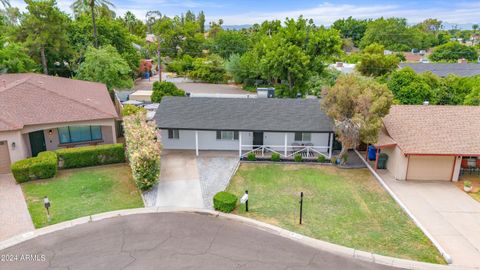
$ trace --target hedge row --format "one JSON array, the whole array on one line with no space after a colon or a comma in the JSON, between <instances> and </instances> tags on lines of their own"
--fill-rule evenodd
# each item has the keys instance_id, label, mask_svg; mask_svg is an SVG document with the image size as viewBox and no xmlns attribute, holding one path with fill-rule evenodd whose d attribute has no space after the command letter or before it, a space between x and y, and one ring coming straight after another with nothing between
<instances>
[{"instance_id":1,"label":"hedge row","mask_svg":"<svg viewBox=\"0 0 480 270\"><path fill-rule=\"evenodd\" d=\"M57 153L50 151L40 152L37 157L35 157L22 160L16 162L11 165L11 169L14 177L18 183L21 183L36 179L41 179L50 178L55 176L57 172Z\"/></svg>"},{"instance_id":2,"label":"hedge row","mask_svg":"<svg viewBox=\"0 0 480 270\"><path fill-rule=\"evenodd\" d=\"M59 164L59 168L65 169L72 168L77 168L109 164L117 163L121 163L125 162L125 152L123 144L108 144L104 145L94 146L89 146L73 148L69 148L56 150L58 156Z\"/></svg>"}]
</instances>

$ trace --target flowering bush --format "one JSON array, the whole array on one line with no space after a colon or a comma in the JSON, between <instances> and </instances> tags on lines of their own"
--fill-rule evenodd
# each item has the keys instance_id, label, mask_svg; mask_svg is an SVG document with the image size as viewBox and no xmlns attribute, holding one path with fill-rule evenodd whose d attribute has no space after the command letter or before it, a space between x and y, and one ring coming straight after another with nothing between
<instances>
[{"instance_id":1,"label":"flowering bush","mask_svg":"<svg viewBox=\"0 0 480 270\"><path fill-rule=\"evenodd\" d=\"M145 114L141 113L139 113L124 117L124 123L123 121L126 146L126 152L132 171L133 176L137 186L142 190L148 190L157 182L160 172L160 147L156 140L156 135L155 124L152 122L147 123Z\"/></svg>"}]
</instances>

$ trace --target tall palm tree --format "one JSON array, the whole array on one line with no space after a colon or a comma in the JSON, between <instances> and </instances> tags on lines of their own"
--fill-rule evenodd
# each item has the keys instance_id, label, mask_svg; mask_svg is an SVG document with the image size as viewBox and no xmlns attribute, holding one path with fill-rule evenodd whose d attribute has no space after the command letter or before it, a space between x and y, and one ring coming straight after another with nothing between
<instances>
[{"instance_id":1,"label":"tall palm tree","mask_svg":"<svg viewBox=\"0 0 480 270\"><path fill-rule=\"evenodd\" d=\"M0 0L0 3L6 8L11 7L9 0Z\"/></svg>"},{"instance_id":2,"label":"tall palm tree","mask_svg":"<svg viewBox=\"0 0 480 270\"><path fill-rule=\"evenodd\" d=\"M100 7L105 7L109 8L110 7L115 8L114 4L107 0L75 0L71 6L75 13L83 12L89 10L91 14L92 18L93 29L94 43L95 48L98 48L98 41L96 23L96 18L95 20L96 13L96 9ZM6 0L0 0L1 1L8 1Z\"/></svg>"}]
</instances>

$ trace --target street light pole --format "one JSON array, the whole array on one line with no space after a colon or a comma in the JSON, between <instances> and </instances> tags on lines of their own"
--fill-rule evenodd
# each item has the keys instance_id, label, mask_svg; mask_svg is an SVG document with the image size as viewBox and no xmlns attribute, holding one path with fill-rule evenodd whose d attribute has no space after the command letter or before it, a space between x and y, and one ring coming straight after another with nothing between
<instances>
[{"instance_id":1,"label":"street light pole","mask_svg":"<svg viewBox=\"0 0 480 270\"><path fill-rule=\"evenodd\" d=\"M157 38L158 45L157 49L158 65L158 73L159 77L158 81L161 82L161 74L162 76L161 69L161 54L160 50L161 42L159 35Z\"/></svg>"}]
</instances>

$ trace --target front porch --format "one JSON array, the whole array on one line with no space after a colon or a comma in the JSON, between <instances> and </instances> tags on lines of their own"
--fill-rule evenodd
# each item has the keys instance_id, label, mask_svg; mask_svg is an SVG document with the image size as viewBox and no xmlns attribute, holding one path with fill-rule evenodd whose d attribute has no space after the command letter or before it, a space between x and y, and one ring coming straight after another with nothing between
<instances>
[{"instance_id":1,"label":"front porch","mask_svg":"<svg viewBox=\"0 0 480 270\"><path fill-rule=\"evenodd\" d=\"M319 156L323 156L327 159L331 159L332 155L331 149L329 146L297 145L282 146L274 145L264 145L260 146L248 145L242 145L239 151L239 158L246 158L250 153L254 153L256 157L262 157L260 158L270 159L274 153L279 154L281 159L293 160L296 155L301 155L302 159L306 159L317 160Z\"/></svg>"}]
</instances>

